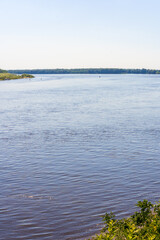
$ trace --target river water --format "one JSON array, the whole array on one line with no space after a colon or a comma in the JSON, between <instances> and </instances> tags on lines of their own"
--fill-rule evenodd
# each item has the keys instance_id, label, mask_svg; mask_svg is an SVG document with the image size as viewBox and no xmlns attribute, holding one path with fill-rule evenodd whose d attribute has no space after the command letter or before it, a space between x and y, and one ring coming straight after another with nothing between
<instances>
[{"instance_id":1,"label":"river water","mask_svg":"<svg viewBox=\"0 0 160 240\"><path fill-rule=\"evenodd\" d=\"M71 240L84 239L99 231L101 227L101 214L112 211L120 218L132 214L135 209L135 203L145 198L154 201L159 200L160 196L160 75L36 75L34 79L26 79L0 82L0 195L0 239L6 240L31 239Z\"/></svg>"}]
</instances>

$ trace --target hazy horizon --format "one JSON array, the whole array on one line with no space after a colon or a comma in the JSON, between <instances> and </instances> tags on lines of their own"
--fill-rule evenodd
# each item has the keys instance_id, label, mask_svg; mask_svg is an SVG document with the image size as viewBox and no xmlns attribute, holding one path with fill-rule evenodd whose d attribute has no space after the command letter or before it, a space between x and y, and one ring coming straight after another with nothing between
<instances>
[{"instance_id":1,"label":"hazy horizon","mask_svg":"<svg viewBox=\"0 0 160 240\"><path fill-rule=\"evenodd\" d=\"M2 24L1 28L0 61L0 68L5 69L53 69L94 68L128 68L132 69L137 68L156 69L160 69L160 51L159 44L160 38L159 27L160 17L159 13L160 3L158 0L149 1L149 0L134 1L126 0L115 0L111 1L107 0L80 0L82 1L74 0L44 0L13 0L0 1L0 6L1 10L0 20Z\"/></svg>"}]
</instances>

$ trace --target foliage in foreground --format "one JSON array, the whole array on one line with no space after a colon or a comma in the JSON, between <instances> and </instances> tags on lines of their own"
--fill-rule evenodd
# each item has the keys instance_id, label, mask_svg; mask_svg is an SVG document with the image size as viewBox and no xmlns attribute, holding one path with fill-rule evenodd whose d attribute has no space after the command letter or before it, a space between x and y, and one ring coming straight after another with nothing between
<instances>
[{"instance_id":1,"label":"foliage in foreground","mask_svg":"<svg viewBox=\"0 0 160 240\"><path fill-rule=\"evenodd\" d=\"M134 213L131 217L122 219L121 220L115 219L115 217L112 212L109 215L107 212L103 218L105 225L105 226L102 230L101 234L94 237L91 239L98 240L151 240L160 240L160 202L155 205L154 205L150 202L146 200L142 200L144 201L140 201L136 204L140 209L140 211Z\"/></svg>"}]
</instances>

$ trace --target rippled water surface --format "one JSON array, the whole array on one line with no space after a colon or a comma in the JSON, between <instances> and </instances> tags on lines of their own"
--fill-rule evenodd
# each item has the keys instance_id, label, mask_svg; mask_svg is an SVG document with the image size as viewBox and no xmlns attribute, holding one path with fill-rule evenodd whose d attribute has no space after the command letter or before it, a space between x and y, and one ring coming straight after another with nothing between
<instances>
[{"instance_id":1,"label":"rippled water surface","mask_svg":"<svg viewBox=\"0 0 160 240\"><path fill-rule=\"evenodd\" d=\"M153 201L160 200L160 76L156 75L104 75L100 77L96 75L36 75L35 79L17 80L0 82L0 181L1 185L0 192L0 238L4 240L33 239L69 240L76 239L84 239L99 231L101 220L101 215L112 210L118 217L129 216L135 209L134 205L137 201L146 198Z\"/></svg>"}]
</instances>

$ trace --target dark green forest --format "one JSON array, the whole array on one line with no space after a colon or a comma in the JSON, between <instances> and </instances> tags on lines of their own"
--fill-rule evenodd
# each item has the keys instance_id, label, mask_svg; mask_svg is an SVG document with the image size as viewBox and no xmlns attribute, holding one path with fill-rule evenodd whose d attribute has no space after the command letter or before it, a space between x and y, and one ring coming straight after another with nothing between
<instances>
[{"instance_id":1,"label":"dark green forest","mask_svg":"<svg viewBox=\"0 0 160 240\"><path fill-rule=\"evenodd\" d=\"M84 68L82 69L35 69L13 70L8 70L9 73L24 74L22 73L33 74L160 74L160 70L144 69L128 69L110 68Z\"/></svg>"},{"instance_id":2,"label":"dark green forest","mask_svg":"<svg viewBox=\"0 0 160 240\"><path fill-rule=\"evenodd\" d=\"M7 73L7 71L5 70L0 69L0 73Z\"/></svg>"}]
</instances>

